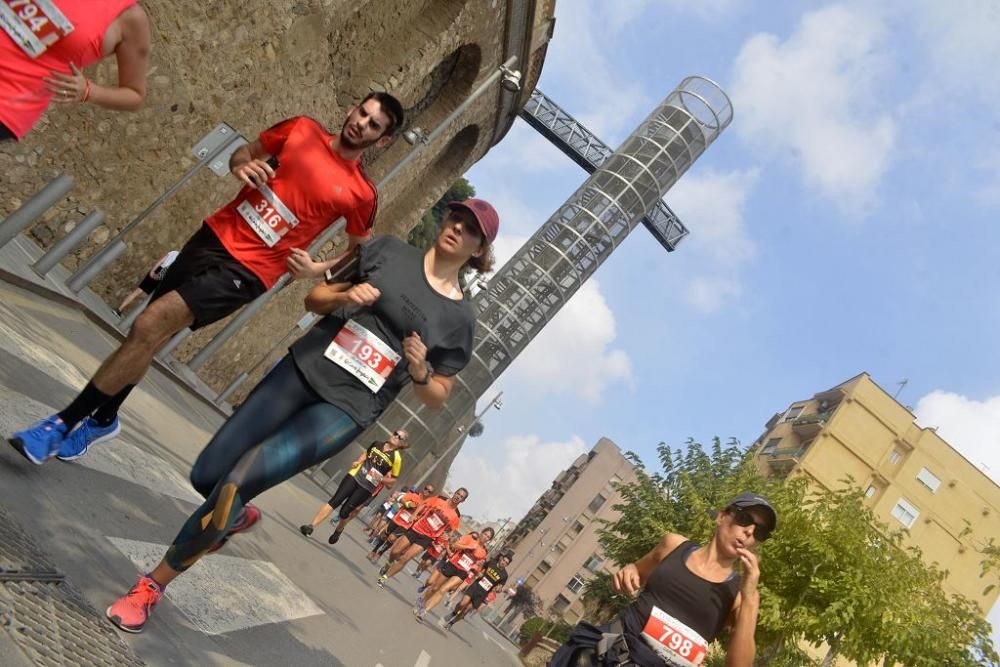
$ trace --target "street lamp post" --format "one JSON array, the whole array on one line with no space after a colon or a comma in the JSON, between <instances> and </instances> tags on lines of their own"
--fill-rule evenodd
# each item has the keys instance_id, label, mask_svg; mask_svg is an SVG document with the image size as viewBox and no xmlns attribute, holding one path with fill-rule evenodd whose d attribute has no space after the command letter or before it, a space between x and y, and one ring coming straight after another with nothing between
<instances>
[{"instance_id":1,"label":"street lamp post","mask_svg":"<svg viewBox=\"0 0 1000 667\"><path fill-rule=\"evenodd\" d=\"M436 469L440 462L445 459L450 452L461 442L464 432L460 432L453 440L432 465L410 486L420 487L426 480ZM479 422L488 410L492 407L498 410L502 407L502 403L501 399L503 392L501 391L475 416L470 427Z\"/></svg>"}]
</instances>

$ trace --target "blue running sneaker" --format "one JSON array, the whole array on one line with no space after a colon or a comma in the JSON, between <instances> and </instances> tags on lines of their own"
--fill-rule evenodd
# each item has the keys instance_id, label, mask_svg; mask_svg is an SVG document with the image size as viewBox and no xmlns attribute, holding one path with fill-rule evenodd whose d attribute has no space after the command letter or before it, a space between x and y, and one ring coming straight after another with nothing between
<instances>
[{"instance_id":1,"label":"blue running sneaker","mask_svg":"<svg viewBox=\"0 0 1000 667\"><path fill-rule=\"evenodd\" d=\"M55 414L34 424L22 431L15 432L8 441L12 446L31 462L38 465L55 455L66 435L66 427L62 420Z\"/></svg>"},{"instance_id":2,"label":"blue running sneaker","mask_svg":"<svg viewBox=\"0 0 1000 667\"><path fill-rule=\"evenodd\" d=\"M121 430L120 419L116 416L113 422L107 426L101 427L93 417L88 417L79 427L75 429L64 439L57 452L56 457L63 461L70 461L78 459L84 456L92 445L110 440L118 436Z\"/></svg>"}]
</instances>

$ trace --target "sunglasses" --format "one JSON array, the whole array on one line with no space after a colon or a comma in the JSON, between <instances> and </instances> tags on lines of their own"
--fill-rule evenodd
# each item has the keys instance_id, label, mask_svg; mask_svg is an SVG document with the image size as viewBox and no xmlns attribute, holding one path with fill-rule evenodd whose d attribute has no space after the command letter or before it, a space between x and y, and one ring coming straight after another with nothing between
<instances>
[{"instance_id":1,"label":"sunglasses","mask_svg":"<svg viewBox=\"0 0 1000 667\"><path fill-rule=\"evenodd\" d=\"M770 536L770 531L765 525L758 523L752 514L748 511L742 508L736 507L730 507L728 511L733 518L735 524L742 527L754 526L753 536L758 543L766 541Z\"/></svg>"},{"instance_id":2,"label":"sunglasses","mask_svg":"<svg viewBox=\"0 0 1000 667\"><path fill-rule=\"evenodd\" d=\"M392 434L392 435L401 441L406 441L407 439L407 435L398 431L397 431Z\"/></svg>"}]
</instances>

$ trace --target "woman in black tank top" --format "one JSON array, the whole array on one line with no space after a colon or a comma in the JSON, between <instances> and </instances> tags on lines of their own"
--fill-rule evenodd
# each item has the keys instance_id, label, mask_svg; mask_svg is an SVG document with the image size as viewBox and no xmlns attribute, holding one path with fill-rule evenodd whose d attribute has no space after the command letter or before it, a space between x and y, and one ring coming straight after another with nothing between
<instances>
[{"instance_id":1,"label":"woman in black tank top","mask_svg":"<svg viewBox=\"0 0 1000 667\"><path fill-rule=\"evenodd\" d=\"M698 666L704 661L707 646L728 626L731 632L727 651L727 664L752 666L755 652L754 634L759 607L757 547L776 528L777 518L774 509L764 497L753 493L742 493L716 514L716 531L704 547L680 535L668 533L657 546L639 560L622 568L614 577L614 589L637 597L611 625L598 627L582 622L549 663L551 667L637 665L641 667ZM735 571L737 561L742 565L742 576Z\"/></svg>"}]
</instances>

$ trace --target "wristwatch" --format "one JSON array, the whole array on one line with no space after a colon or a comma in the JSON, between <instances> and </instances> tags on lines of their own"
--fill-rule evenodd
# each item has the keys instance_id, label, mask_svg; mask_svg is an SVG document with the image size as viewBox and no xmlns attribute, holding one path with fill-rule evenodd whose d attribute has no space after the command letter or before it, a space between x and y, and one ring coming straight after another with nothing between
<instances>
[{"instance_id":1,"label":"wristwatch","mask_svg":"<svg viewBox=\"0 0 1000 667\"><path fill-rule=\"evenodd\" d=\"M424 365L426 369L426 375L422 381L417 379L411 375L412 380L414 384L421 385L428 385L434 373L433 367L430 363L425 360Z\"/></svg>"}]
</instances>

